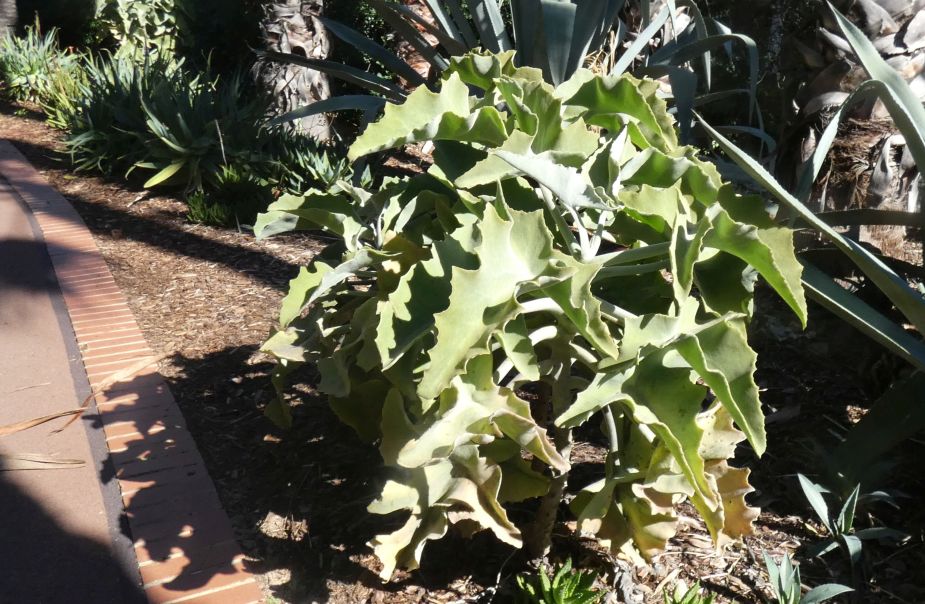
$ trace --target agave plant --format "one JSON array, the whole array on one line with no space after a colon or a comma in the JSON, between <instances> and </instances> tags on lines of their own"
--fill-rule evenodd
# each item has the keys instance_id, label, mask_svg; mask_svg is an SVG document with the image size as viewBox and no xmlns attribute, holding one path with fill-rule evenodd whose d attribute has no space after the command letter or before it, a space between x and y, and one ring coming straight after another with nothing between
<instances>
[{"instance_id":1,"label":"agave plant","mask_svg":"<svg viewBox=\"0 0 925 604\"><path fill-rule=\"evenodd\" d=\"M515 50L517 65L540 68L545 79L556 86L572 76L586 61L587 54L608 48L613 60L598 62L598 66L606 65L606 74L617 75L631 69L638 75L664 79L671 89L669 96L675 103L683 141L688 141L693 106L732 95L742 95L748 99L749 117L758 127L739 126L737 130L764 136L760 113L757 108L755 91L758 79L757 47L752 40L704 17L693 0L642 1L632 12L624 0L512 0L505 8L495 0L425 0L431 18L399 2L384 0L367 1L430 68L425 73L382 45L333 20L320 18L329 32L373 58L396 77L392 79L309 54L261 53L266 59L293 64L324 73L370 91L370 95L344 95L308 105L284 114L279 121L300 119L332 111L358 109L374 116L388 101L402 102L408 93L398 80L411 87L433 83L453 57L481 47L492 52ZM711 88L711 52L735 44L745 48L746 87L707 95ZM626 19L639 28L633 33Z\"/></svg>"},{"instance_id":2,"label":"agave plant","mask_svg":"<svg viewBox=\"0 0 925 604\"><path fill-rule=\"evenodd\" d=\"M741 196L691 147L681 145L656 82L581 70L557 88L545 82L540 69L516 67L510 52L498 55L472 54L452 59L437 93L420 87L402 104L390 105L351 147L350 159L411 143L433 141L435 163L426 174L387 182L374 193L342 182L337 189L281 198L254 225L258 238L292 230L321 228L336 236L331 248L296 276L281 309L279 329L262 349L280 361L273 380L281 395L267 413L283 424L292 420L283 395L286 380L299 365L316 363L332 409L365 440L377 443L391 477L370 512L410 511L405 526L371 541L386 580L397 566L418 567L426 541L441 538L453 524L465 534L487 529L502 541L538 557L548 550L553 527L565 497L574 429L597 418L610 447L594 482L581 488L569 504L581 530L626 556L639 560L658 553L677 529L676 501L689 498L720 545L750 531L757 512L746 503L748 470L728 465L738 443L747 439L760 455L767 445L754 372L756 358L745 337L755 280L760 273L804 321L806 312L790 230L774 223L761 198ZM531 523L519 527L508 518L507 504L538 498Z\"/></svg>"}]
</instances>

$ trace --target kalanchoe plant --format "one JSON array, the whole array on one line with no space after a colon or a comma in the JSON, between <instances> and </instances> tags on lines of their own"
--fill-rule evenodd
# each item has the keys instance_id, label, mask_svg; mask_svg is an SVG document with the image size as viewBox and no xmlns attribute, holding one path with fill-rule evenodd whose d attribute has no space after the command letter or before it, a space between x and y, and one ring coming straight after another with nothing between
<instances>
[{"instance_id":1,"label":"kalanchoe plant","mask_svg":"<svg viewBox=\"0 0 925 604\"><path fill-rule=\"evenodd\" d=\"M569 503L582 528L616 551L641 559L660 551L677 528L675 504L686 497L695 505L718 544L749 532L757 512L746 504L748 470L728 465L737 444L746 438L759 455L766 449L764 421L753 376L756 357L745 338L757 273L764 277L804 322L806 311L790 230L777 226L761 198L739 196L693 148L678 145L674 124L653 83L628 76L601 77L583 70L556 88L546 83L537 69L515 67L512 54L471 54L452 60L438 93L420 87L401 105L394 105L352 145L351 158L420 141L434 141L434 164L426 174L387 182L375 194L342 183L337 190L279 199L254 225L258 237L295 229L322 228L339 236L339 243L299 273L282 305L279 330L262 348L280 361L274 382L281 390L289 373L303 363L316 363L332 409L364 439L377 442L391 478L369 510L376 513L408 512L406 525L371 541L387 579L396 567L417 568L425 542L443 537L452 524L464 534L488 529L504 542L538 556L545 553L566 485L574 429L595 418L611 443L598 479ZM505 504L540 498L532 525L520 528L509 519ZM268 411L281 422L289 421L287 407L279 401Z\"/></svg>"}]
</instances>

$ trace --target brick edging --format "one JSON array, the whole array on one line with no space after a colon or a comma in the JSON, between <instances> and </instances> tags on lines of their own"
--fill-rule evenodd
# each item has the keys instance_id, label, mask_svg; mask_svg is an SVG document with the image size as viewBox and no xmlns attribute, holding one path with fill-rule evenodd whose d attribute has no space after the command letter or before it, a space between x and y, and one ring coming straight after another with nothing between
<instances>
[{"instance_id":1,"label":"brick edging","mask_svg":"<svg viewBox=\"0 0 925 604\"><path fill-rule=\"evenodd\" d=\"M109 454L115 470L145 594L150 604L250 604L264 599L255 577L244 568L243 555L201 457L168 387L153 365L125 381L117 384L96 399ZM93 389L111 375L154 356L122 294L83 220L69 202L49 185L11 143L0 140L0 172L29 208L42 232L67 307L89 383Z\"/></svg>"}]
</instances>

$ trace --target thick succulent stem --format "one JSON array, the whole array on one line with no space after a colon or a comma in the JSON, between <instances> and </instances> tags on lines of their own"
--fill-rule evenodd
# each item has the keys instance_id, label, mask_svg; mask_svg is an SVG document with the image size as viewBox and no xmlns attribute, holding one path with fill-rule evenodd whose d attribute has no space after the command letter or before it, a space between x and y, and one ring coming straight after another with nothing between
<instances>
[{"instance_id":1,"label":"thick succulent stem","mask_svg":"<svg viewBox=\"0 0 925 604\"><path fill-rule=\"evenodd\" d=\"M530 559L538 559L544 557L548 552L551 546L551 538L560 505L564 495L569 473L566 472L552 480L549 490L542 500L533 521L524 534L524 547ZM569 459L572 445L572 431L568 429L561 429L556 432L554 441L557 449L564 458Z\"/></svg>"},{"instance_id":2,"label":"thick succulent stem","mask_svg":"<svg viewBox=\"0 0 925 604\"><path fill-rule=\"evenodd\" d=\"M552 479L549 490L543 498L532 523L524 533L524 548L531 559L543 558L551 548L551 536L568 481L569 473L566 472ZM568 346L557 348L557 367L552 374L551 389L552 416L556 417L566 409L571 402L569 383L571 376L571 361L568 355ZM572 444L572 430L550 426L554 439L554 445L561 456L566 459L570 459ZM564 337L563 342L571 341L571 337ZM546 420L547 425L553 423Z\"/></svg>"}]
</instances>

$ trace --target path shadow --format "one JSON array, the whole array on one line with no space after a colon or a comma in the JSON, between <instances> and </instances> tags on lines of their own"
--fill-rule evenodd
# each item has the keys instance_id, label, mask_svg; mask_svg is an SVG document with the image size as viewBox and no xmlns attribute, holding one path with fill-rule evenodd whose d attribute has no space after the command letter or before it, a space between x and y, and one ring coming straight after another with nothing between
<instances>
[{"instance_id":1,"label":"path shadow","mask_svg":"<svg viewBox=\"0 0 925 604\"><path fill-rule=\"evenodd\" d=\"M273 396L268 377L273 365L254 357L256 347L233 347L197 359L176 355L170 359L169 387L177 399L245 552L256 560L249 564L251 572L269 573L273 594L292 602L341 602L364 601L374 591L392 592L444 590L449 583L469 576L482 585L494 584L496 574L512 551L485 532L470 540L454 536L426 545L424 569L411 575L400 573L394 582L385 586L369 568L377 568L367 542L377 535L398 529L406 519L400 514L384 517L368 513L365 508L380 493L385 477L378 449L365 443L333 414L325 400L308 388L295 393L293 401L294 427L288 432L281 431L262 415L261 407ZM310 369L295 378L298 383L313 383L315 377Z\"/></svg>"},{"instance_id":2,"label":"path shadow","mask_svg":"<svg viewBox=\"0 0 925 604\"><path fill-rule=\"evenodd\" d=\"M45 509L9 479L10 474L0 462L0 516L3 520L0 541L0 600L7 602L30 602L46 604L69 604L75 602L92 602L96 604L141 604L147 601L135 580L121 566L106 545L70 532L59 525ZM84 510L73 510L74 514L89 513Z\"/></svg>"},{"instance_id":3,"label":"path shadow","mask_svg":"<svg viewBox=\"0 0 925 604\"><path fill-rule=\"evenodd\" d=\"M179 228L172 223L177 219L172 215L169 220L158 220L98 203L80 195L66 194L66 198L70 201L92 233L99 236L111 237L114 230L119 231L121 237L163 249L170 252L222 265L240 272L245 272L253 278L279 290L285 290L289 280L298 273L298 266L262 251L237 246L207 238L193 232ZM16 141L10 141L37 169L62 169L62 162L47 157L47 153L57 153L51 148ZM121 187L126 183L119 181Z\"/></svg>"}]
</instances>

